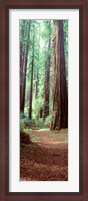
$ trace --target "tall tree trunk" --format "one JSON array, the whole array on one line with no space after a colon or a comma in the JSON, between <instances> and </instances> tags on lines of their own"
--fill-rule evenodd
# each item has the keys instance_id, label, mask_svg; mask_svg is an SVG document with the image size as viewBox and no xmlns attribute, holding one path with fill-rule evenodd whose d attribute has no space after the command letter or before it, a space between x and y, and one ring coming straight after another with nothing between
<instances>
[{"instance_id":1,"label":"tall tree trunk","mask_svg":"<svg viewBox=\"0 0 88 201\"><path fill-rule=\"evenodd\" d=\"M25 98L25 92L26 78L27 63L28 55L29 42L30 32L30 22L28 21L29 22L25 25L27 26L26 29L27 29L24 37L27 36L27 40L25 45L24 48L24 52L22 60L22 63L20 65L22 64L21 68L20 77L21 75L21 80L20 95L20 111L23 112L24 112Z\"/></svg>"},{"instance_id":2,"label":"tall tree trunk","mask_svg":"<svg viewBox=\"0 0 88 201\"><path fill-rule=\"evenodd\" d=\"M38 83L39 77L38 73L38 69L37 67L36 74L36 79L34 81L34 93L35 101L36 101L38 94Z\"/></svg>"},{"instance_id":3,"label":"tall tree trunk","mask_svg":"<svg viewBox=\"0 0 88 201\"><path fill-rule=\"evenodd\" d=\"M31 74L31 81L30 86L29 99L29 118L31 121L32 117L32 99L33 85L33 77L34 63L34 44L35 32L33 35L33 50L32 61Z\"/></svg>"},{"instance_id":4,"label":"tall tree trunk","mask_svg":"<svg viewBox=\"0 0 88 201\"><path fill-rule=\"evenodd\" d=\"M22 95L22 87L23 73L23 69L24 55L24 46L23 41L21 41L24 39L25 35L25 20L22 21L23 25L21 26L20 27L20 34L22 37L22 39L20 42L20 111L22 111L21 101L22 97L21 99Z\"/></svg>"},{"instance_id":5,"label":"tall tree trunk","mask_svg":"<svg viewBox=\"0 0 88 201\"><path fill-rule=\"evenodd\" d=\"M38 96L38 91L39 77L39 65L38 67L40 60L39 62L40 58L40 38L41 28L39 24L39 32L38 45L38 56L37 60L38 58L38 63L36 67L36 73L35 78L36 80L34 84L34 92L35 102Z\"/></svg>"},{"instance_id":6,"label":"tall tree trunk","mask_svg":"<svg viewBox=\"0 0 88 201\"><path fill-rule=\"evenodd\" d=\"M33 84L34 82L34 86L33 89L34 87L33 91L33 95L35 99L35 101L36 101L38 94L38 88L39 78L38 67L36 65L36 73L34 77ZM39 62L39 57L38 60Z\"/></svg>"},{"instance_id":7,"label":"tall tree trunk","mask_svg":"<svg viewBox=\"0 0 88 201\"><path fill-rule=\"evenodd\" d=\"M68 111L67 91L66 80L65 65L64 48L64 40L63 25L63 21L61 20L54 20L53 23L53 48L52 63L53 67L52 72L52 90L53 106L51 128L51 130L55 130L53 129L59 130L63 127L67 127Z\"/></svg>"},{"instance_id":8,"label":"tall tree trunk","mask_svg":"<svg viewBox=\"0 0 88 201\"><path fill-rule=\"evenodd\" d=\"M53 47L52 56L52 92L53 104L52 119L51 126L51 130L57 129L59 130L61 126L61 107L60 92L60 47L59 32L59 27L58 20L54 20L53 23L53 44L51 45L53 45L52 49Z\"/></svg>"},{"instance_id":9,"label":"tall tree trunk","mask_svg":"<svg viewBox=\"0 0 88 201\"><path fill-rule=\"evenodd\" d=\"M61 127L64 128L68 127L68 96L67 92L66 77L66 73L65 60L64 45L64 37L63 24L63 20L59 20L60 37L60 83L61 81L60 85L60 89L61 103Z\"/></svg>"},{"instance_id":10,"label":"tall tree trunk","mask_svg":"<svg viewBox=\"0 0 88 201\"><path fill-rule=\"evenodd\" d=\"M49 20L49 35L48 50L48 54L45 64L45 76L44 91L44 107L43 114L43 118L46 118L49 114L49 102L50 88L50 45L51 41L50 36L50 29L51 23Z\"/></svg>"}]
</instances>

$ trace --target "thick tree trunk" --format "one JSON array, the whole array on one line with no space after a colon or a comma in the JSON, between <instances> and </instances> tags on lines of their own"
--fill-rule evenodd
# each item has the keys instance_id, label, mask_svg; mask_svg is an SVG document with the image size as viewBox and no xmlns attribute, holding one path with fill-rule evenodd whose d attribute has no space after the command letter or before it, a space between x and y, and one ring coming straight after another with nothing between
<instances>
[{"instance_id":1,"label":"thick tree trunk","mask_svg":"<svg viewBox=\"0 0 88 201\"><path fill-rule=\"evenodd\" d=\"M52 63L53 67L52 72L52 91L53 103L53 107L51 127L50 129L53 130L59 130L63 127L67 127L68 117L68 109L67 92L66 80L65 65L64 48L64 39L63 26L63 22L62 20L58 21L59 20L54 20L53 23L53 29L54 27L53 36L53 48Z\"/></svg>"},{"instance_id":2,"label":"thick tree trunk","mask_svg":"<svg viewBox=\"0 0 88 201\"><path fill-rule=\"evenodd\" d=\"M23 112L24 112L25 98L25 92L26 78L27 63L28 55L29 42L30 32L30 22L27 22L29 23L25 26L27 26L27 30L25 34L24 35L24 39L27 34L27 39L26 43L23 48L24 50L24 51L20 60L20 111Z\"/></svg>"},{"instance_id":3,"label":"thick tree trunk","mask_svg":"<svg viewBox=\"0 0 88 201\"><path fill-rule=\"evenodd\" d=\"M33 78L34 64L34 42L35 34L34 32L33 39L33 49L32 62L31 75L31 81L30 86L29 99L29 118L31 121L32 117L32 99L33 85Z\"/></svg>"},{"instance_id":4,"label":"thick tree trunk","mask_svg":"<svg viewBox=\"0 0 88 201\"><path fill-rule=\"evenodd\" d=\"M59 33L59 29L58 20L54 20L53 23L53 45L52 60L52 68L53 66L52 71L52 90L53 106L52 119L51 126L51 130L58 129L58 131L61 127L61 106L60 91L60 46Z\"/></svg>"},{"instance_id":5,"label":"thick tree trunk","mask_svg":"<svg viewBox=\"0 0 88 201\"><path fill-rule=\"evenodd\" d=\"M50 25L51 25L49 21L49 40L48 49L49 53L48 51L48 56L45 63L45 76L44 91L44 107L43 114L43 118L46 118L49 114L49 102L50 88L50 42L51 44L50 35Z\"/></svg>"},{"instance_id":6,"label":"thick tree trunk","mask_svg":"<svg viewBox=\"0 0 88 201\"><path fill-rule=\"evenodd\" d=\"M64 46L64 36L63 25L63 21L61 20L59 20L60 37L60 88L61 104L61 127L64 128L68 127L68 96L67 92L66 79L66 74L65 61Z\"/></svg>"}]
</instances>

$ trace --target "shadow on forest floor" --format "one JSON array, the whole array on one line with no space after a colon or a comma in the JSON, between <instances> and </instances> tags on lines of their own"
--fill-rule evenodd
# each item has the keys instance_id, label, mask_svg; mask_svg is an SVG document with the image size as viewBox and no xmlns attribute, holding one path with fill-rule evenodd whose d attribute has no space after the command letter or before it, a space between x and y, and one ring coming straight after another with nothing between
<instances>
[{"instance_id":1,"label":"shadow on forest floor","mask_svg":"<svg viewBox=\"0 0 88 201\"><path fill-rule=\"evenodd\" d=\"M68 144L67 129L64 129L60 131L55 131L43 130L39 129L41 130L34 130L30 131L30 135L31 141L33 143L27 144L21 143L20 156L20 174L21 180L28 181L67 181L68 179Z\"/></svg>"}]
</instances>

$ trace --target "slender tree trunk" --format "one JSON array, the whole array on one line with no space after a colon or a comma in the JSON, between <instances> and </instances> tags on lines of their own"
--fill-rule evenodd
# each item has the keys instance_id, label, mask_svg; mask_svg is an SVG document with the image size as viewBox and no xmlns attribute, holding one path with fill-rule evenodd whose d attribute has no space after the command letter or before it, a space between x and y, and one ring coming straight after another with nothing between
<instances>
[{"instance_id":1,"label":"slender tree trunk","mask_svg":"<svg viewBox=\"0 0 88 201\"><path fill-rule=\"evenodd\" d=\"M39 118L42 118L43 116L43 111L42 107L40 107L39 116Z\"/></svg>"},{"instance_id":2,"label":"slender tree trunk","mask_svg":"<svg viewBox=\"0 0 88 201\"><path fill-rule=\"evenodd\" d=\"M32 117L32 99L33 85L33 77L34 63L34 42L35 34L34 32L33 39L33 51L32 62L31 75L31 81L30 86L29 99L29 118L31 121Z\"/></svg>"},{"instance_id":3,"label":"slender tree trunk","mask_svg":"<svg viewBox=\"0 0 88 201\"><path fill-rule=\"evenodd\" d=\"M26 79L26 75L27 63L28 49L28 43L25 48L24 62L23 68L23 72L22 75L23 73L22 78L22 84L21 97L21 111L24 112L25 98L25 91Z\"/></svg>"},{"instance_id":4,"label":"slender tree trunk","mask_svg":"<svg viewBox=\"0 0 88 201\"><path fill-rule=\"evenodd\" d=\"M25 92L26 78L27 63L28 55L29 42L30 32L30 22L28 22L27 26L26 24L27 28L27 32L24 34L27 35L27 39L26 43L24 47L24 54L22 60L21 58L22 62L21 65L22 63L20 75L22 80L21 80L20 95L20 111L23 112L24 112L25 98Z\"/></svg>"},{"instance_id":5,"label":"slender tree trunk","mask_svg":"<svg viewBox=\"0 0 88 201\"><path fill-rule=\"evenodd\" d=\"M38 96L38 91L39 77L39 67L38 66L40 58L40 29L41 27L39 25L39 34L38 45L39 43L38 48L38 63L36 67L36 73L35 77L36 81L35 83L34 90L35 102Z\"/></svg>"},{"instance_id":6,"label":"slender tree trunk","mask_svg":"<svg viewBox=\"0 0 88 201\"><path fill-rule=\"evenodd\" d=\"M38 83L39 77L38 72L38 68L37 66L36 73L34 80L34 92L33 93L35 100L36 101L38 94Z\"/></svg>"},{"instance_id":7,"label":"slender tree trunk","mask_svg":"<svg viewBox=\"0 0 88 201\"><path fill-rule=\"evenodd\" d=\"M43 118L46 118L49 114L49 102L50 88L50 42L51 44L50 35L50 27L51 23L49 21L49 40L48 49L49 53L48 51L48 56L45 63L45 76L44 91L44 107L43 114Z\"/></svg>"},{"instance_id":8,"label":"slender tree trunk","mask_svg":"<svg viewBox=\"0 0 88 201\"><path fill-rule=\"evenodd\" d=\"M58 21L59 20L54 20L53 23L53 48L52 63L53 67L52 72L52 90L53 106L51 128L51 130L59 130L63 127L67 127L68 111L67 91L66 80L65 64L64 49L64 39L63 26L63 22L62 20Z\"/></svg>"},{"instance_id":9,"label":"slender tree trunk","mask_svg":"<svg viewBox=\"0 0 88 201\"><path fill-rule=\"evenodd\" d=\"M38 69L37 67L36 77L37 81L36 79L36 90L35 95L35 99L37 99L38 93L38 86L39 76Z\"/></svg>"}]
</instances>

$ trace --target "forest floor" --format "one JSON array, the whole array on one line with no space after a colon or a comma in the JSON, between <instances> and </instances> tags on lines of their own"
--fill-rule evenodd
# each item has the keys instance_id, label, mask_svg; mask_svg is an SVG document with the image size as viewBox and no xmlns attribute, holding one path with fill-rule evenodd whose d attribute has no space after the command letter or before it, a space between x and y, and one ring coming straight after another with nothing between
<instances>
[{"instance_id":1,"label":"forest floor","mask_svg":"<svg viewBox=\"0 0 88 201\"><path fill-rule=\"evenodd\" d=\"M38 130L34 128L34 129L30 131L30 133L31 143L27 144L21 143L20 152L20 180L23 181L67 181L68 179L68 131L67 129L63 129L59 131L51 131L48 129L38 129Z\"/></svg>"}]
</instances>

